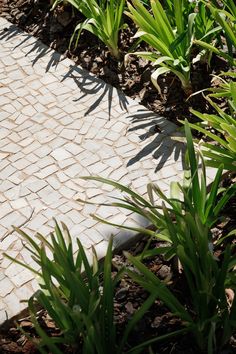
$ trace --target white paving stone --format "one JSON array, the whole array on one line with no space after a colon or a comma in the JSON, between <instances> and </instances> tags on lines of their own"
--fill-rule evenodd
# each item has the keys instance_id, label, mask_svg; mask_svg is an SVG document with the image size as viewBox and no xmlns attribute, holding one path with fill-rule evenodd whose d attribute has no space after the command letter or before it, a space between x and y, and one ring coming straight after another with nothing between
<instances>
[{"instance_id":1,"label":"white paving stone","mask_svg":"<svg viewBox=\"0 0 236 354\"><path fill-rule=\"evenodd\" d=\"M35 181L31 183L27 184L27 187L30 191L35 193L38 192L46 186L47 186L47 183L43 180L38 179L38 180Z\"/></svg>"},{"instance_id":2,"label":"white paving stone","mask_svg":"<svg viewBox=\"0 0 236 354\"><path fill-rule=\"evenodd\" d=\"M0 281L0 297L4 298L7 294L11 293L14 288L14 285L10 282L9 278L6 277L4 278Z\"/></svg>"},{"instance_id":3,"label":"white paving stone","mask_svg":"<svg viewBox=\"0 0 236 354\"><path fill-rule=\"evenodd\" d=\"M66 149L60 148L58 148L54 150L51 154L51 156L55 158L58 161L62 161L66 159L71 157L71 155Z\"/></svg>"}]
</instances>

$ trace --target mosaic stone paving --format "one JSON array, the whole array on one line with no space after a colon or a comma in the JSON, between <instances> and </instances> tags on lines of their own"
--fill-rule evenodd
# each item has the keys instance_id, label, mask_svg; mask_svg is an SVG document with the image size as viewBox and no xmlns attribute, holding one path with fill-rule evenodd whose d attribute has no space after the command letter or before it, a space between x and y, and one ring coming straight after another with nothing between
<instances>
[{"instance_id":1,"label":"mosaic stone paving","mask_svg":"<svg viewBox=\"0 0 236 354\"><path fill-rule=\"evenodd\" d=\"M97 175L111 178L131 186L141 193L145 194L147 181L157 182L167 193L170 181L179 179L182 167L182 145L171 140L169 135L176 131L176 126L147 110L112 87L106 84L44 45L33 37L22 32L4 19L0 19L0 203L0 323L18 313L25 306L18 301L29 297L37 287L37 283L31 273L3 257L3 252L7 252L12 257L32 263L19 235L12 232L12 225L18 226L24 224L23 229L32 235L38 231L46 236L53 228L53 216L59 221L64 221L70 229L73 238L79 236L89 255L91 255L91 244L95 247L100 258L105 254L109 235L115 234L115 245L119 246L132 236L96 222L88 214L95 213L104 218L119 223L135 224L136 217L105 206L82 205L76 202L77 198L102 202L118 194L106 186L86 182L79 177L86 175ZM138 221L144 225L144 220Z\"/></svg>"}]
</instances>

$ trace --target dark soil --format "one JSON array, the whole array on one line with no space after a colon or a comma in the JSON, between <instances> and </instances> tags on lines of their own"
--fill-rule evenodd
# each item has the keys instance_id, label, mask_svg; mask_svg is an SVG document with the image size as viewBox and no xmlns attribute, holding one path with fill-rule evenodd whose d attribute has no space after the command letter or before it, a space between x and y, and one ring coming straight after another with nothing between
<instances>
[{"instance_id":1,"label":"dark soil","mask_svg":"<svg viewBox=\"0 0 236 354\"><path fill-rule=\"evenodd\" d=\"M160 96L150 80L150 76L153 71L153 68L149 61L131 55L126 66L112 58L103 43L94 36L88 32L82 33L77 48L69 50L70 38L77 23L83 20L81 15L72 10L71 6L58 6L55 11L50 11L50 0L0 0L0 14L5 17L11 22L16 24L25 31L32 34L50 47L55 49L59 52L66 55L84 68L95 74L106 82L120 89L127 95L138 100L142 104L151 110L175 122L179 119L183 119L191 116L189 112L190 107L206 112L210 109L204 98L200 94L192 97L188 100L181 87L179 80L171 74L160 77L158 82L163 96ZM210 86L212 72L218 74L221 70L227 71L227 63L213 56L210 69L206 64L198 64L193 66L192 71L192 78L193 92L201 90ZM120 38L120 47L123 54L126 54L134 43L133 35L136 33L136 26L126 17L125 22L129 24L122 32ZM149 48L143 42L134 50L139 51L144 51Z\"/></svg>"}]
</instances>

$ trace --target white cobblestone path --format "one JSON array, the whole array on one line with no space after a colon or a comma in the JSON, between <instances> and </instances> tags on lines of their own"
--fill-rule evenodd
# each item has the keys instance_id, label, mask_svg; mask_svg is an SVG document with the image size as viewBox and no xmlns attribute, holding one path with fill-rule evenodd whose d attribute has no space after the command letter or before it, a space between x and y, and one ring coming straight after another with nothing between
<instances>
[{"instance_id":1,"label":"white cobblestone path","mask_svg":"<svg viewBox=\"0 0 236 354\"><path fill-rule=\"evenodd\" d=\"M23 227L31 235L38 231L46 235L52 230L53 224L52 217L56 217L58 221L63 220L69 228L73 237L79 237L90 255L90 246L94 244L100 258L104 255L107 245L107 240L111 233L116 234L116 245L126 241L129 235L97 223L88 215L95 212L100 216L118 223L134 223L135 216L122 213L118 209L77 204L76 198L89 200L93 197L100 202L107 200L107 195L114 195L110 188L81 180L79 176L90 175L97 175L111 178L131 186L141 193L145 193L147 181L157 182L167 193L170 181L179 179L182 167L181 158L181 144L173 142L168 135L176 130L175 125L156 115L74 64L32 37L20 31L4 19L0 18L0 203L0 312L0 323L16 314L24 307L19 301L29 297L36 288L36 281L30 272L4 258L2 253L6 252L13 257L29 262L29 256L22 243L19 234L11 233L12 225L18 226L25 222L33 212L31 220ZM156 131L156 124L161 128L161 133Z\"/></svg>"}]
</instances>

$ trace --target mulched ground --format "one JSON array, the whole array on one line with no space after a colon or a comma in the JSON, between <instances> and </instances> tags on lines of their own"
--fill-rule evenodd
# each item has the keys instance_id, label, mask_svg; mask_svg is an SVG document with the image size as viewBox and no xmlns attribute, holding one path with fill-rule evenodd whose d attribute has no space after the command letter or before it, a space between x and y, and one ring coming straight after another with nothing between
<instances>
[{"instance_id":1,"label":"mulched ground","mask_svg":"<svg viewBox=\"0 0 236 354\"><path fill-rule=\"evenodd\" d=\"M49 46L66 55L84 68L90 71L112 85L120 89L129 96L137 99L141 104L173 121L190 115L188 111L190 107L206 112L210 109L200 94L187 100L181 88L179 81L171 75L160 78L159 83L162 90L162 97L160 97L150 81L150 76L153 69L149 62L133 56L126 67L114 60L107 51L104 45L95 37L88 33L82 34L77 48L69 51L68 46L73 29L81 19L79 15L72 12L71 8L61 6L54 12L50 11L49 0L0 0L0 15L5 17L10 21L41 40ZM170 332L181 328L182 324L177 318L173 317L169 311L159 300L152 307L138 325L135 332L130 339L130 343L136 344L139 338L143 340ZM125 325L146 298L147 293L125 276L116 289L115 300L115 317L118 333L121 333ZM23 353L27 354L38 353L34 344L16 328L11 319L0 331L0 353L6 354L15 353ZM228 70L225 62L213 57L211 68L199 64L193 67L192 79L194 92L210 86L211 74ZM193 339L189 335L176 339L170 340L166 343L153 346L153 353L160 354L196 354L200 352L194 345ZM236 200L226 207L224 213L227 217L214 230L216 235L235 228L235 222ZM165 262L160 256L145 262L148 267L162 279L173 272L171 263ZM134 42L132 38L136 30L133 24L127 19L129 26L121 33L120 45L124 54ZM59 336L58 330L44 311L39 311L38 315L40 322L47 332L54 336ZM187 297L185 281L180 277L175 277L172 281L171 288L182 299ZM32 324L28 316L17 320L23 329L30 335L37 338ZM236 353L236 338L232 337L229 347L225 349L224 354ZM146 241L142 240L129 251L133 254L139 254L145 245ZM123 254L115 255L114 262L122 264L126 261ZM147 50L146 46L142 43L137 50ZM71 348L64 348L64 353L71 353ZM159 243L153 240L152 247L158 247ZM230 177L225 183L231 183Z\"/></svg>"}]
</instances>

